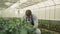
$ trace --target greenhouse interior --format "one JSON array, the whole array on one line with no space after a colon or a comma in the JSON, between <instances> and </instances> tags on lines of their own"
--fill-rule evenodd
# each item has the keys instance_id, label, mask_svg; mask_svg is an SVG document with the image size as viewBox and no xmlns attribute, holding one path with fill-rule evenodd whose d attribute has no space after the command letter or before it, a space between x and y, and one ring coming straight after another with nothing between
<instances>
[{"instance_id":1,"label":"greenhouse interior","mask_svg":"<svg viewBox=\"0 0 60 34\"><path fill-rule=\"evenodd\" d=\"M60 34L60 15L59 17L60 11L60 0L0 0L0 34L37 34L33 31L35 30L32 26L31 24L27 24L29 25L25 24L28 22L24 23L26 22L22 23L21 21L21 17L25 15L26 10L31 10L31 11L38 19L38 28L40 29L41 33L39 34ZM32 19L32 21L33 21L33 20Z\"/></svg>"}]
</instances>

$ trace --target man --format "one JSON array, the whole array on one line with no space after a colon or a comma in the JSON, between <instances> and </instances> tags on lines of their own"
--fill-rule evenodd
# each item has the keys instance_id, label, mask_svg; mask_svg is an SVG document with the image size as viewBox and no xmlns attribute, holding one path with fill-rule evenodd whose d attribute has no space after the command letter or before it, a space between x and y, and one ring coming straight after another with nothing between
<instances>
[{"instance_id":1,"label":"man","mask_svg":"<svg viewBox=\"0 0 60 34\"><path fill-rule=\"evenodd\" d=\"M38 27L38 20L36 16L32 14L31 10L26 10L25 15L23 16L21 20L23 21L30 22L33 26L33 28L37 29L35 30L36 34L41 34L41 32L39 28Z\"/></svg>"}]
</instances>

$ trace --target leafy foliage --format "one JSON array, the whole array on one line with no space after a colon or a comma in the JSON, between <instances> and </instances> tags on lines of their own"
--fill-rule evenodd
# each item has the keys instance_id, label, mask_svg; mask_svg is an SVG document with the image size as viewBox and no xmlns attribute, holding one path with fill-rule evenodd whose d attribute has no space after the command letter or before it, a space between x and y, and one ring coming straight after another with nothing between
<instances>
[{"instance_id":1,"label":"leafy foliage","mask_svg":"<svg viewBox=\"0 0 60 34\"><path fill-rule=\"evenodd\" d=\"M0 18L0 33L2 34L32 34L34 31L34 29L31 24L26 22L22 23L20 19L15 18L11 18L7 19ZM1 32L2 32L3 33L1 33Z\"/></svg>"},{"instance_id":2,"label":"leafy foliage","mask_svg":"<svg viewBox=\"0 0 60 34\"><path fill-rule=\"evenodd\" d=\"M35 30L31 24L32 23L26 22L21 22L21 19L19 18L6 18L8 19L4 18L0 18L0 34L35 34L34 30ZM41 29L42 34L53 34L55 33L48 31L50 30L60 32L60 25L56 24L46 23L41 22L43 23L40 22L39 24L39 28L43 28L48 30L45 30Z\"/></svg>"},{"instance_id":3,"label":"leafy foliage","mask_svg":"<svg viewBox=\"0 0 60 34\"><path fill-rule=\"evenodd\" d=\"M60 34L60 24L55 24L49 23L45 23L41 22L43 23L39 23L39 27L42 28L53 31L59 32Z\"/></svg>"}]
</instances>

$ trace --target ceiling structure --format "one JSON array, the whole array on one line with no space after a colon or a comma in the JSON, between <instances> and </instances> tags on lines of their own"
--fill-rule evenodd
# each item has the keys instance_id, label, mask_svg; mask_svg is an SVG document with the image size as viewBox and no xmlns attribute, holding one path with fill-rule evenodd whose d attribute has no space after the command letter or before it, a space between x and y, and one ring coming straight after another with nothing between
<instances>
[{"instance_id":1,"label":"ceiling structure","mask_svg":"<svg viewBox=\"0 0 60 34\"><path fill-rule=\"evenodd\" d=\"M10 6L17 2L19 0L0 0L0 9L9 7Z\"/></svg>"},{"instance_id":2,"label":"ceiling structure","mask_svg":"<svg viewBox=\"0 0 60 34\"><path fill-rule=\"evenodd\" d=\"M0 0L0 9L4 8L8 8L9 7L16 3L17 1L21 1L24 3L18 6L21 8L23 8L36 4L40 2L47 1L45 0L27 0L27 2L24 2L26 0ZM21 2L19 2L19 3L20 3Z\"/></svg>"},{"instance_id":3,"label":"ceiling structure","mask_svg":"<svg viewBox=\"0 0 60 34\"><path fill-rule=\"evenodd\" d=\"M32 0L28 1L20 5L20 9L23 9L28 7L33 7L34 5L39 5L39 7L43 8L43 7L49 7L49 6L60 5L60 0L37 0L37 1L31 1ZM38 7L38 6L37 6Z\"/></svg>"},{"instance_id":4,"label":"ceiling structure","mask_svg":"<svg viewBox=\"0 0 60 34\"><path fill-rule=\"evenodd\" d=\"M19 9L22 9L30 6L35 5L39 3L43 4L43 5L40 6L42 6L47 4L47 5L49 5L49 3L48 2L50 2L50 4L52 4L51 2L55 3L55 4L60 4L60 2L59 2L60 0L0 0L0 9L5 8L5 9L10 7L13 6L14 4L17 4L18 6L17 1L19 1ZM43 3L46 2L46 4ZM50 1L51 1L51 2ZM53 2L54 1L54 2Z\"/></svg>"},{"instance_id":5,"label":"ceiling structure","mask_svg":"<svg viewBox=\"0 0 60 34\"><path fill-rule=\"evenodd\" d=\"M46 0L26 0L28 1L24 3L20 5L19 5L21 9L26 7L31 6L37 4L41 2L48 1Z\"/></svg>"}]
</instances>

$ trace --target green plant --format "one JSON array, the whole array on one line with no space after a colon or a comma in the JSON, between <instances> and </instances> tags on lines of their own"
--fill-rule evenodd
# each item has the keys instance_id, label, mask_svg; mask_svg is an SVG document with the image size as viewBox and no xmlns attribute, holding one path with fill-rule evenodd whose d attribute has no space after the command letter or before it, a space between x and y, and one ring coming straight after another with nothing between
<instances>
[{"instance_id":1,"label":"green plant","mask_svg":"<svg viewBox=\"0 0 60 34\"><path fill-rule=\"evenodd\" d=\"M24 22L25 23L21 22L21 20L17 18L13 18L5 19L1 18L0 21L0 30L1 32L0 33L5 34L33 34L34 30L34 29L30 23Z\"/></svg>"},{"instance_id":2,"label":"green plant","mask_svg":"<svg viewBox=\"0 0 60 34\"><path fill-rule=\"evenodd\" d=\"M39 28L43 28L48 30L55 31L60 33L60 24L56 24L48 23L42 23L44 22L40 23L39 21Z\"/></svg>"}]
</instances>

